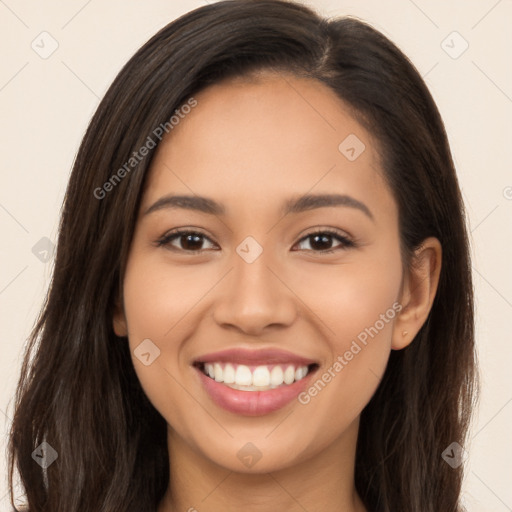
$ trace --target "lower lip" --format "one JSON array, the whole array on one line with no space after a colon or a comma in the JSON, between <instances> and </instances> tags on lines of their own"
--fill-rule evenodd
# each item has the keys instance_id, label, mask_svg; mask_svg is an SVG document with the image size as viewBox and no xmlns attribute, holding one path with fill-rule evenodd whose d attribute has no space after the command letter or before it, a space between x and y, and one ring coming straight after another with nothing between
<instances>
[{"instance_id":1,"label":"lower lip","mask_svg":"<svg viewBox=\"0 0 512 512\"><path fill-rule=\"evenodd\" d=\"M211 398L216 404L224 409L237 414L248 416L255 416L264 415L279 410L296 398L306 387L311 377L315 370L311 371L301 380L289 385L284 385L274 389L263 391L245 391L233 389L205 375L200 368L195 368L199 373L203 386Z\"/></svg>"}]
</instances>

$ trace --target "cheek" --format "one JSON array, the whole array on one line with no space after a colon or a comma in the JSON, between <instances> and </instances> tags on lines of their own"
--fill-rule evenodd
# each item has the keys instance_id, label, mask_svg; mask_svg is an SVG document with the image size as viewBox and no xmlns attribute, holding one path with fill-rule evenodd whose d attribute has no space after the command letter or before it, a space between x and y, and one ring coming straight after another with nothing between
<instances>
[{"instance_id":1,"label":"cheek","mask_svg":"<svg viewBox=\"0 0 512 512\"><path fill-rule=\"evenodd\" d=\"M130 335L134 341L145 338L149 338L162 341L166 340L167 346L173 338L179 339L176 334L186 322L186 317L215 284L218 280L215 272L212 276L212 269L205 266L194 266L190 267L167 264L162 259L135 257L128 264L124 284L124 295L125 311Z\"/></svg>"},{"instance_id":2,"label":"cheek","mask_svg":"<svg viewBox=\"0 0 512 512\"><path fill-rule=\"evenodd\" d=\"M329 339L333 357L349 349L351 341L358 337L363 342L368 329L374 333L373 327L377 327L379 339L390 338L393 322L399 308L396 302L399 297L402 275L400 255L392 253L386 257L367 259L361 258L336 266L325 265L310 273L311 278L303 280L295 289L299 295L316 314L325 337Z\"/></svg>"},{"instance_id":3,"label":"cheek","mask_svg":"<svg viewBox=\"0 0 512 512\"><path fill-rule=\"evenodd\" d=\"M130 351L135 371L144 391L157 410L165 417L171 417L171 412L177 406L195 411L197 404L183 390L183 365L188 356L186 351L187 341L197 324L193 319L201 307L201 299L213 288L220 278L217 273L207 266L173 266L160 259L145 256L134 251L129 260L124 281L124 307L128 327ZM138 347L146 346L148 338L156 349L149 343L149 352L155 351L156 359L151 352L150 364L146 365L136 356L142 352Z\"/></svg>"},{"instance_id":4,"label":"cheek","mask_svg":"<svg viewBox=\"0 0 512 512\"><path fill-rule=\"evenodd\" d=\"M386 367L391 348L391 338L394 322L401 308L398 302L402 272L399 254L391 251L387 257L383 255L378 262L359 263L328 271L335 273L315 280L315 286L308 297L319 297L313 308L322 320L322 331L329 342L329 356L309 388L298 398L304 409L304 414L314 416L317 420L315 424L310 423L305 426L310 437L322 435L325 440L331 440L348 426L363 410L376 390ZM316 430L319 425L323 426L321 433Z\"/></svg>"}]
</instances>

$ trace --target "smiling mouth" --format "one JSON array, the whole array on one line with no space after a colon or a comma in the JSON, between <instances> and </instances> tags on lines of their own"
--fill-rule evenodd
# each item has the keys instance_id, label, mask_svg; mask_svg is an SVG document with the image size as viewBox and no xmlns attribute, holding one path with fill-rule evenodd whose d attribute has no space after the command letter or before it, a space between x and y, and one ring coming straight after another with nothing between
<instances>
[{"instance_id":1,"label":"smiling mouth","mask_svg":"<svg viewBox=\"0 0 512 512\"><path fill-rule=\"evenodd\" d=\"M319 365L315 363L308 365L300 365L292 363L263 365L254 366L234 363L216 362L197 362L193 365L208 377L215 381L233 389L247 391L264 391L289 386L301 380L317 369Z\"/></svg>"}]
</instances>

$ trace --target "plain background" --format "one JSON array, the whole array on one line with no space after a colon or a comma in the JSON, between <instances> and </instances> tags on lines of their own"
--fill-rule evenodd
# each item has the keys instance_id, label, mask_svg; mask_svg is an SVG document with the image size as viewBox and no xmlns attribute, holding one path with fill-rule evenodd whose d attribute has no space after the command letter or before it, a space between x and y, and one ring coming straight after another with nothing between
<instances>
[{"instance_id":1,"label":"plain background","mask_svg":"<svg viewBox=\"0 0 512 512\"><path fill-rule=\"evenodd\" d=\"M0 413L2 455L0 459L0 510L7 510L6 462L3 456L24 345L41 306L52 272L51 244L56 242L60 209L73 160L89 120L115 75L136 50L159 29L183 13L206 4L204 0L101 1L97 0L44 1L0 0L0 32L2 63L0 68L1 158L0 220L1 226L0 306L1 310ZM512 219L512 68L510 64L512 5L510 0L433 1L419 0L357 0L311 0L305 2L326 16L355 15L369 22L396 43L414 63L427 82L445 122L465 201L471 234L477 314L477 338L482 378L481 404L475 416L468 453L464 500L470 512L512 512L512 444L509 437L512 426L511 343L509 321L512 316ZM51 56L52 46L59 45Z\"/></svg>"}]
</instances>

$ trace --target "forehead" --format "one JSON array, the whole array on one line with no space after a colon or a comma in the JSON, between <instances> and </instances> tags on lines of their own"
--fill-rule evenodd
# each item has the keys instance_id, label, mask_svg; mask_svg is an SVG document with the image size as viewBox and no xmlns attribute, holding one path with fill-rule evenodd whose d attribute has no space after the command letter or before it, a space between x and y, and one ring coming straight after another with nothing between
<instances>
[{"instance_id":1,"label":"forehead","mask_svg":"<svg viewBox=\"0 0 512 512\"><path fill-rule=\"evenodd\" d=\"M282 198L309 193L339 193L388 203L386 207L393 207L391 195L383 179L376 143L371 135L349 114L349 110L330 88L319 81L280 74L264 74L255 79L239 78L227 80L211 86L194 95L197 104L163 140L159 146L150 170L143 206L166 193L185 193L211 196L230 207L238 202L253 204L254 208L281 207Z\"/></svg>"}]
</instances>

